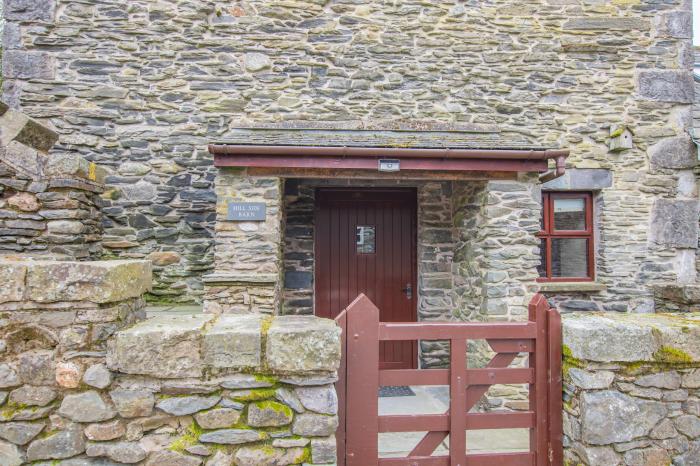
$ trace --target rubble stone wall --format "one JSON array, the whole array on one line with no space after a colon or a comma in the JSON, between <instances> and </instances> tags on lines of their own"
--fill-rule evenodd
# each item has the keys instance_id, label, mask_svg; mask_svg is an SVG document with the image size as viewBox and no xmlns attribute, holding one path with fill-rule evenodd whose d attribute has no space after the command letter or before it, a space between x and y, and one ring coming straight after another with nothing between
<instances>
[{"instance_id":1,"label":"rubble stone wall","mask_svg":"<svg viewBox=\"0 0 700 466\"><path fill-rule=\"evenodd\" d=\"M49 156L48 152L58 138L55 132L0 102L0 255L24 254L69 259L94 259L102 255L102 219L99 194L103 191L104 170L80 157L68 154Z\"/></svg>"},{"instance_id":2,"label":"rubble stone wall","mask_svg":"<svg viewBox=\"0 0 700 466\"><path fill-rule=\"evenodd\" d=\"M564 439L566 464L593 466L646 466L671 464L689 466L700 464L700 318L697 314L628 316L614 313L599 314L573 313L563 315L564 371Z\"/></svg>"},{"instance_id":3,"label":"rubble stone wall","mask_svg":"<svg viewBox=\"0 0 700 466\"><path fill-rule=\"evenodd\" d=\"M214 172L205 144L225 139L233 127L268 126L336 129L463 129L493 147L510 147L515 140L531 145L571 149L569 167L610 169L614 184L601 195L602 215L598 278L608 289L566 301L588 300L601 310L646 311L653 307L652 291L640 285L647 280L675 280L694 263L698 234L668 219L696 214L692 170L698 161L686 131L691 126L693 93L690 1L685 0L596 2L574 0L461 2L457 1L358 2L354 0L243 1L225 4L211 0L159 2L152 0L133 0L125 10L122 5L64 0L7 0L5 8L3 96L11 105L53 125L60 137L54 153L73 151L116 170L110 177L106 229L107 247L119 256L144 257L153 254L160 260L154 292L170 299L186 300L204 295L200 276L212 272L215 209ZM633 131L633 148L620 152L610 152L611 129L622 125Z\"/></svg>"},{"instance_id":4,"label":"rubble stone wall","mask_svg":"<svg viewBox=\"0 0 700 466\"><path fill-rule=\"evenodd\" d=\"M333 385L340 360L340 330L332 321L309 316L267 317L261 315L213 315L161 316L145 321L143 294L150 288L151 270L148 261L62 262L32 261L8 261L0 263L0 439L0 465L13 466L30 463L43 465L94 464L190 465L333 464L336 460L337 396Z\"/></svg>"}]
</instances>

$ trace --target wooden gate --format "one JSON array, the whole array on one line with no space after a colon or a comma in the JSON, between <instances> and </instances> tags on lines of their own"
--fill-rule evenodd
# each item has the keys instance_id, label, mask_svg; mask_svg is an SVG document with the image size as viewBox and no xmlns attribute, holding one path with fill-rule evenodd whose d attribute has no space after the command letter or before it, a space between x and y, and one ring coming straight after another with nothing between
<instances>
[{"instance_id":1,"label":"wooden gate","mask_svg":"<svg viewBox=\"0 0 700 466\"><path fill-rule=\"evenodd\" d=\"M379 309L365 296L360 294L336 319L343 330L343 356L337 386L340 404L340 424L337 434L339 466L561 466L563 462L562 433L561 324L559 313L550 308L545 298L538 293L529 304L529 318L527 322L495 323L379 322ZM408 385L449 385L450 405L445 414L396 415L378 415L378 387ZM379 341L449 340L451 349L449 369L379 369ZM488 453L469 453L466 438L467 429L529 428L530 447L528 452ZM529 407L528 411L475 413L470 411L493 384L529 384ZM419 432L428 431L407 457L379 458L377 434L387 432ZM485 340L496 354L484 368L467 368L467 340ZM449 456L433 456L435 450L449 434ZM528 367L508 367L520 353L527 353Z\"/></svg>"}]
</instances>

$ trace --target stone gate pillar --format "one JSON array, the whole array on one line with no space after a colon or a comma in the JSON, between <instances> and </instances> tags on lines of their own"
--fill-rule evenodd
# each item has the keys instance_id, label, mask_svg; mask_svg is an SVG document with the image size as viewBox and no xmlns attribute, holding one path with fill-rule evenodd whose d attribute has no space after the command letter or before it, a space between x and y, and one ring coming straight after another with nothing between
<instances>
[{"instance_id":1,"label":"stone gate pillar","mask_svg":"<svg viewBox=\"0 0 700 466\"><path fill-rule=\"evenodd\" d=\"M204 277L205 289L205 312L222 313L277 313L279 309L282 279L282 242L283 238L282 211L283 182L281 178L249 176L246 169L221 168L216 180L217 212L215 232L215 272ZM255 215L248 220L229 214L233 206L244 209L255 208Z\"/></svg>"}]
</instances>

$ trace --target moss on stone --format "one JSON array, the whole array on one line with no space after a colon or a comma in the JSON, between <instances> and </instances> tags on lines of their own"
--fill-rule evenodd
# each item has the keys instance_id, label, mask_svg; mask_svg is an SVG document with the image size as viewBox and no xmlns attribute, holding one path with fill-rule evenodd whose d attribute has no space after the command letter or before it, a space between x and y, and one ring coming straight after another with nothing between
<instances>
[{"instance_id":1,"label":"moss on stone","mask_svg":"<svg viewBox=\"0 0 700 466\"><path fill-rule=\"evenodd\" d=\"M254 403L258 409L265 410L270 410L275 412L284 414L286 418L287 417L291 419L293 417L293 413L290 407L278 402L270 400L263 401L259 401Z\"/></svg>"},{"instance_id":2,"label":"moss on stone","mask_svg":"<svg viewBox=\"0 0 700 466\"><path fill-rule=\"evenodd\" d=\"M273 398L275 394L276 390L273 388L262 388L258 389L250 389L247 394L238 396L233 393L231 397L236 401L241 402L245 402L258 401Z\"/></svg>"},{"instance_id":3,"label":"moss on stone","mask_svg":"<svg viewBox=\"0 0 700 466\"><path fill-rule=\"evenodd\" d=\"M693 357L684 351L680 349L667 346L662 346L653 356L654 360L662 363L671 364L692 364L694 361Z\"/></svg>"},{"instance_id":4,"label":"moss on stone","mask_svg":"<svg viewBox=\"0 0 700 466\"><path fill-rule=\"evenodd\" d=\"M197 443L200 436L203 432L203 430L197 423L193 421L187 428L184 434L172 442L168 448L173 451L180 453L184 453L187 448Z\"/></svg>"},{"instance_id":5,"label":"moss on stone","mask_svg":"<svg viewBox=\"0 0 700 466\"><path fill-rule=\"evenodd\" d=\"M274 376L257 373L253 374L255 380L259 382L264 382L273 385L277 384L279 382L278 378L274 377Z\"/></svg>"},{"instance_id":6,"label":"moss on stone","mask_svg":"<svg viewBox=\"0 0 700 466\"><path fill-rule=\"evenodd\" d=\"M298 457L294 459L294 464L302 464L311 463L312 458L311 455L311 450L310 446L305 446L307 447L304 447L303 451Z\"/></svg>"}]
</instances>

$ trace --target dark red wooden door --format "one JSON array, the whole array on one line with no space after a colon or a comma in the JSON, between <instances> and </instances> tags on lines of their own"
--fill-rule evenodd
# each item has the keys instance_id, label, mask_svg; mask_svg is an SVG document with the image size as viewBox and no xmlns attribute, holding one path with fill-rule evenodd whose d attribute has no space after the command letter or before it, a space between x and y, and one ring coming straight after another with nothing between
<instances>
[{"instance_id":1,"label":"dark red wooden door","mask_svg":"<svg viewBox=\"0 0 700 466\"><path fill-rule=\"evenodd\" d=\"M318 189L316 195L315 240L315 314L322 317L334 318L362 292L380 308L380 320L386 322L416 322L416 190L409 189ZM380 344L380 359L382 368L391 369L417 368L417 345L415 341L387 341Z\"/></svg>"}]
</instances>

